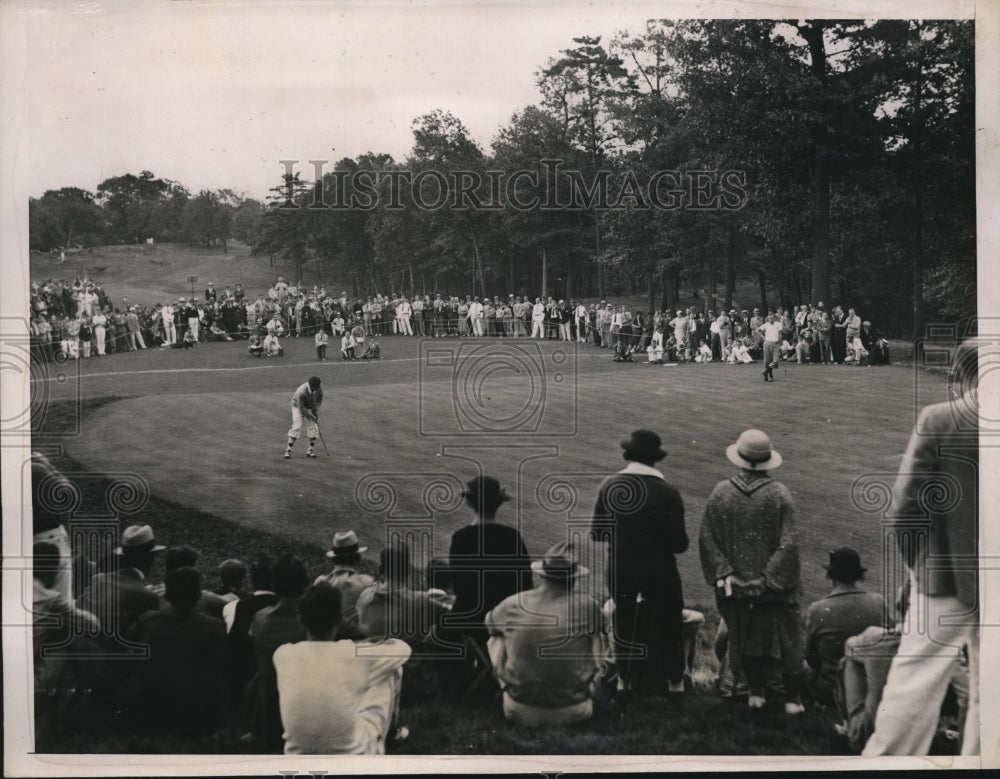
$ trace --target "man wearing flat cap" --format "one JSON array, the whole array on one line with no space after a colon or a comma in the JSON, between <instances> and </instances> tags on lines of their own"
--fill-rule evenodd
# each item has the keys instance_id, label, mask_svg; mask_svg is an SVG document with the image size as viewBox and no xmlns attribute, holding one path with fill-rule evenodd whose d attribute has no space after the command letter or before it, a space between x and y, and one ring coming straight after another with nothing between
<instances>
[{"instance_id":1,"label":"man wearing flat cap","mask_svg":"<svg viewBox=\"0 0 1000 779\"><path fill-rule=\"evenodd\" d=\"M548 550L542 560L532 563L532 569L538 577L538 587L506 598L485 617L490 637L488 646L494 671L503 691L503 709L506 718L515 724L527 726L564 726L586 721L593 714L593 699L608 660L608 644L601 607L592 597L575 589L576 582L590 571L575 559L572 547L565 542L559 542Z\"/></svg>"},{"instance_id":2,"label":"man wearing flat cap","mask_svg":"<svg viewBox=\"0 0 1000 779\"><path fill-rule=\"evenodd\" d=\"M679 492L654 465L666 456L658 434L641 428L633 432L629 439L621 442L626 468L602 482L593 513L591 539L608 542L607 585L615 606L615 652L620 689L643 688L653 692L682 693L685 667L682 630L683 591L675 556L686 551L689 542L684 523L684 506Z\"/></svg>"},{"instance_id":3,"label":"man wearing flat cap","mask_svg":"<svg viewBox=\"0 0 1000 779\"><path fill-rule=\"evenodd\" d=\"M152 528L148 525L131 525L123 531L121 545L114 550L119 562L119 568L116 572L96 574L88 587L79 598L78 605L98 617L101 624L101 641L105 646L120 649L120 642L144 612L158 610L159 602L156 594L144 584L155 561L155 556L167 547L156 544Z\"/></svg>"}]
</instances>

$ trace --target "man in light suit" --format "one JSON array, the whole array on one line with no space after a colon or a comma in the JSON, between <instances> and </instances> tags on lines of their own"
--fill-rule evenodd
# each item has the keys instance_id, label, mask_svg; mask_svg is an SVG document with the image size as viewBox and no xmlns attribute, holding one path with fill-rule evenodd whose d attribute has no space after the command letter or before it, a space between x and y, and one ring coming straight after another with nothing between
<instances>
[{"instance_id":1,"label":"man in light suit","mask_svg":"<svg viewBox=\"0 0 1000 779\"><path fill-rule=\"evenodd\" d=\"M978 365L981 348L985 359L987 349L970 340L957 347L950 374L954 399L923 408L902 460L887 518L898 536L913 589L897 654L892 663L873 732L861 755L927 755L937 727L939 709L952 677L956 659L967 651L969 664L969 701L961 753L974 756L980 752L979 669L978 514L979 435ZM927 499L944 491L945 499ZM992 346L989 355L995 358L997 347Z\"/></svg>"}]
</instances>

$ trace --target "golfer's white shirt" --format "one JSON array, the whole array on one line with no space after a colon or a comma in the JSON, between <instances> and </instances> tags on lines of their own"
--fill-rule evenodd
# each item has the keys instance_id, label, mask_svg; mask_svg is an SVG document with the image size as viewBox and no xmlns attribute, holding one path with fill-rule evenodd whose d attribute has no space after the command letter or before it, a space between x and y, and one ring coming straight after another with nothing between
<instances>
[{"instance_id":1,"label":"golfer's white shirt","mask_svg":"<svg viewBox=\"0 0 1000 779\"><path fill-rule=\"evenodd\" d=\"M766 322L757 329L763 332L765 342L780 342L782 329L780 322Z\"/></svg>"}]
</instances>

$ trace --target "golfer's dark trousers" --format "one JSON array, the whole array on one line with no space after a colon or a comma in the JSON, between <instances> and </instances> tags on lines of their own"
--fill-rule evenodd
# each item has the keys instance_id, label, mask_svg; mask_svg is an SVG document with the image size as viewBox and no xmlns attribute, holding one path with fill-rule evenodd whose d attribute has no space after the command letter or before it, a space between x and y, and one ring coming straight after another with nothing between
<instances>
[{"instance_id":1,"label":"golfer's dark trousers","mask_svg":"<svg viewBox=\"0 0 1000 779\"><path fill-rule=\"evenodd\" d=\"M636 573L625 570L616 571L614 566L608 566L608 587L615 604L615 653L619 674L634 689L648 690L653 692L665 690L667 681L681 682L685 668L682 636L683 598L679 582L673 582L661 572ZM643 601L637 604L637 596L641 593Z\"/></svg>"}]
</instances>

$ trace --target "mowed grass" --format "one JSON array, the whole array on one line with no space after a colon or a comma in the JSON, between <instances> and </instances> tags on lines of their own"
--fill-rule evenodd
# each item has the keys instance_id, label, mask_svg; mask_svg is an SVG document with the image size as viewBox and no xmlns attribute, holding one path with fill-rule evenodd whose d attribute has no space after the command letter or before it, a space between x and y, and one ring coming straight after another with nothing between
<instances>
[{"instance_id":1,"label":"mowed grass","mask_svg":"<svg viewBox=\"0 0 1000 779\"><path fill-rule=\"evenodd\" d=\"M67 254L65 262L59 263L58 254L33 252L28 260L32 280L63 279L70 282L85 275L101 284L116 306L121 307L122 296L128 296L130 304L150 305L192 295L192 286L187 277L195 275L194 294L201 301L204 297L204 290L210 281L220 293L228 285L242 284L248 295L263 294L281 274L288 280L293 273L292 264L276 259L273 268L267 255L252 255L248 247L235 241L230 243L226 254L221 249L169 243L102 246ZM306 281L311 285L320 282L310 276Z\"/></svg>"},{"instance_id":2,"label":"mowed grass","mask_svg":"<svg viewBox=\"0 0 1000 779\"><path fill-rule=\"evenodd\" d=\"M476 346L453 339L383 338L384 360L317 363L307 339L287 339L285 358L253 360L240 343L202 344L191 351L161 350L112 356L68 367L81 373L68 382L45 381L53 400L79 392L86 399L127 395L88 414L80 434L64 440L68 453L88 469L137 472L157 495L247 527L315 546L326 545L335 530L351 526L377 549L389 531L403 527L423 537L424 555L445 553L451 532L472 519L459 494L463 484L480 470L498 477L514 499L501 510L500 520L519 525L533 554L540 555L551 543L584 530L601 478L623 466L619 441L637 426L659 431L669 455L660 466L684 497L692 549L679 560L689 603L711 603L712 595L702 578L695 544L703 506L715 483L734 472L723 453L745 427L758 427L768 432L786 463L775 473L794 493L803 565L803 597L811 601L825 590L822 565L829 549L846 544L861 550L868 564L870 587L881 586L881 518L852 500L852 485L863 475L890 483L914 421L915 373L908 369L792 365L778 370L778 381L765 385L756 366L690 365L667 367L612 363L608 351L585 346L567 351L563 382L555 383L551 362L561 345L513 343L527 355L521 369L488 373L475 391L465 391L477 379L458 362L447 369L420 363L420 348L459 355ZM326 397L320 423L331 455L307 461L301 440L289 462L281 459L290 418L291 392L312 373L323 377ZM543 407L536 432L503 433L494 428L533 405ZM946 391L944 380L924 374L917 389L924 402ZM511 343L494 347L508 360ZM544 396L531 389L531 381L545 385Z\"/></svg>"}]
</instances>

